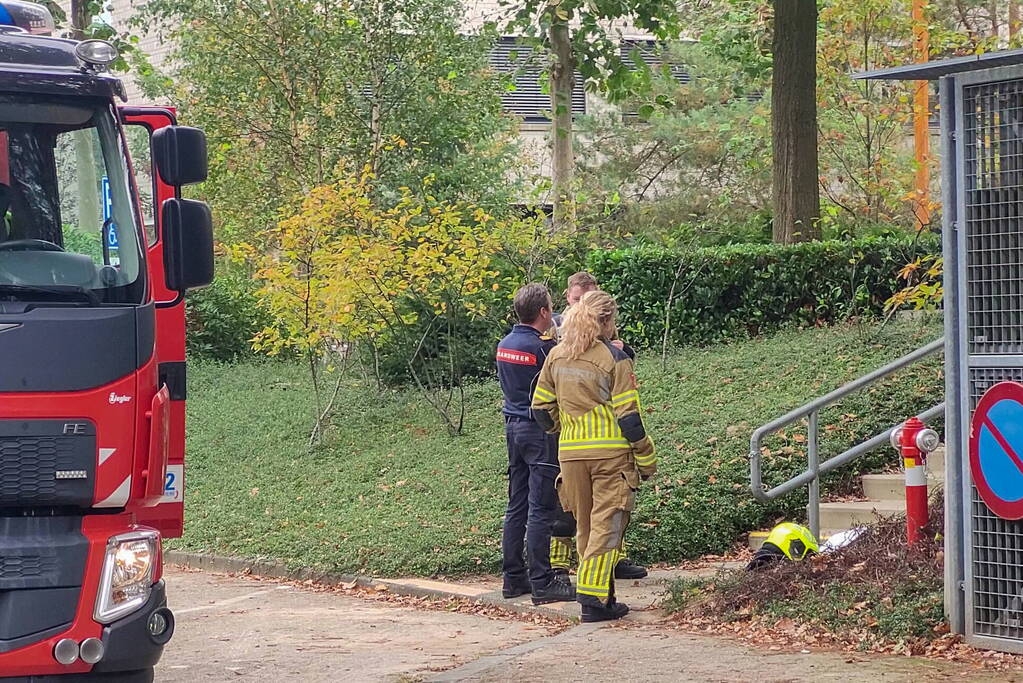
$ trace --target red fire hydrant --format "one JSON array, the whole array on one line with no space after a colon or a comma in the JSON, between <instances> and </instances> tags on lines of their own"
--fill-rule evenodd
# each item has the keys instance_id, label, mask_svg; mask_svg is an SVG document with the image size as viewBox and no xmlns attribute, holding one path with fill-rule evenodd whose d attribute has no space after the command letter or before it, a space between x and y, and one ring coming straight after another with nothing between
<instances>
[{"instance_id":1,"label":"red fire hydrant","mask_svg":"<svg viewBox=\"0 0 1023 683\"><path fill-rule=\"evenodd\" d=\"M907 530L908 545L912 545L920 538L922 529L928 524L928 499L926 465L926 456L937 448L940 442L940 436L916 417L912 417L892 431L890 439L892 444L901 454L905 472Z\"/></svg>"}]
</instances>

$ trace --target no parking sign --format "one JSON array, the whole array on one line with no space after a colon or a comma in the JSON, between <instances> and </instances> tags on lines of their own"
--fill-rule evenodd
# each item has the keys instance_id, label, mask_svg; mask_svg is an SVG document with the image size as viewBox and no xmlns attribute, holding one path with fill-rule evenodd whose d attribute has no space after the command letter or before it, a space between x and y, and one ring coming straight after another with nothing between
<instances>
[{"instance_id":1,"label":"no parking sign","mask_svg":"<svg viewBox=\"0 0 1023 683\"><path fill-rule=\"evenodd\" d=\"M1013 382L1003 382L993 386L983 395L976 408L971 424L969 444L970 467L974 483L982 499L992 512L1005 519L1014 520L1023 518L1023 423L1023 385Z\"/></svg>"}]
</instances>

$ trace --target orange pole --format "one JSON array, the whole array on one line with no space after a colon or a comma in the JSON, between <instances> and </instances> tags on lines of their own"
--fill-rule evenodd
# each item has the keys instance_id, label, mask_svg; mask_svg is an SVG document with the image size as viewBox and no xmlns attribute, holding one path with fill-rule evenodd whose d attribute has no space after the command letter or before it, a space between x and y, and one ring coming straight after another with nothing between
<instances>
[{"instance_id":1,"label":"orange pole","mask_svg":"<svg viewBox=\"0 0 1023 683\"><path fill-rule=\"evenodd\" d=\"M930 205L929 151L930 144L928 100L929 96L929 81L916 81L914 99L914 148L916 164L915 185L916 203L915 214L920 228L930 223ZM925 0L912 0L912 12L915 56L917 62L929 62L929 33L924 11Z\"/></svg>"}]
</instances>

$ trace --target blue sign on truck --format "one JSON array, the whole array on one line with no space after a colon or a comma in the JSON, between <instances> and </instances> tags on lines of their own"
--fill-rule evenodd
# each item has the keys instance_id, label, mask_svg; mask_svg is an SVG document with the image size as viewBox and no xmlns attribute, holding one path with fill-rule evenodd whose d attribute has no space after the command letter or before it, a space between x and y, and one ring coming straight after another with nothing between
<instances>
[{"instance_id":1,"label":"blue sign on truck","mask_svg":"<svg viewBox=\"0 0 1023 683\"><path fill-rule=\"evenodd\" d=\"M103 176L101 180L103 223L105 227L106 236L105 237L107 245L110 249L115 249L119 246L116 227L111 220L112 216L112 203L111 190L108 176Z\"/></svg>"}]
</instances>

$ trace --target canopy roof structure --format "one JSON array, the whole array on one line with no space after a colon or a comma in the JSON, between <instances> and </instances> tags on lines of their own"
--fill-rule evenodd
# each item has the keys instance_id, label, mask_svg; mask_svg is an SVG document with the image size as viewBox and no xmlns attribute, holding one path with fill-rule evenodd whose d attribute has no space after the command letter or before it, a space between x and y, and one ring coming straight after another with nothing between
<instances>
[{"instance_id":1,"label":"canopy roof structure","mask_svg":"<svg viewBox=\"0 0 1023 683\"><path fill-rule=\"evenodd\" d=\"M871 71L855 74L852 78L864 80L935 80L947 75L1019 64L1023 64L1023 49L1015 49L954 58Z\"/></svg>"}]
</instances>

